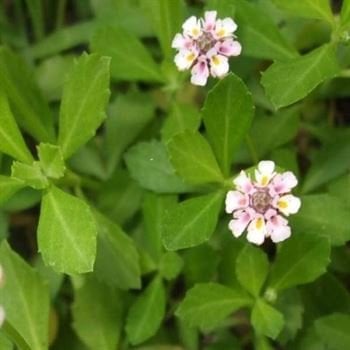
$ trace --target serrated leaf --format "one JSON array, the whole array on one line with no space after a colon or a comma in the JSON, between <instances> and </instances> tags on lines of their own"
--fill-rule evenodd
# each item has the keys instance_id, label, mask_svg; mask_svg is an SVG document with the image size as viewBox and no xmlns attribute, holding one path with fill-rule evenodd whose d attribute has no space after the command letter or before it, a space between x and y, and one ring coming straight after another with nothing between
<instances>
[{"instance_id":1,"label":"serrated leaf","mask_svg":"<svg viewBox=\"0 0 350 350\"><path fill-rule=\"evenodd\" d=\"M92 271L95 260L96 252L96 239L97 233L96 224L92 213L89 207L84 201L65 192L54 186L52 186L44 195L42 200L40 217L38 228L38 239L39 249L46 264L51 266L55 271L70 274L84 273Z\"/></svg>"},{"instance_id":2,"label":"serrated leaf","mask_svg":"<svg viewBox=\"0 0 350 350\"><path fill-rule=\"evenodd\" d=\"M335 47L329 44L325 44L319 48L301 57L284 62L275 62L264 72L261 82L265 89L268 96L276 108L280 108L291 104L298 101L306 96L321 83L326 80L333 78L338 74L340 70L335 51Z\"/></svg>"},{"instance_id":3,"label":"serrated leaf","mask_svg":"<svg viewBox=\"0 0 350 350\"><path fill-rule=\"evenodd\" d=\"M300 211L291 220L293 226L297 232L307 232L321 237L322 236L326 237L330 240L331 244L336 246L345 244L350 238L350 223L349 210L337 197L327 194L319 194L315 195L310 195L301 197L302 205Z\"/></svg>"},{"instance_id":4,"label":"serrated leaf","mask_svg":"<svg viewBox=\"0 0 350 350\"><path fill-rule=\"evenodd\" d=\"M11 172L11 177L18 180L23 182L27 186L29 186L35 189L39 190L47 188L49 185L49 181L43 173L39 162L35 161L31 165L16 161L12 163Z\"/></svg>"},{"instance_id":5,"label":"serrated leaf","mask_svg":"<svg viewBox=\"0 0 350 350\"><path fill-rule=\"evenodd\" d=\"M94 271L98 279L112 286L114 286L124 290L132 288L140 288L141 284L140 276L141 272L140 271L139 256L133 240L125 234L119 226L100 214L96 212L95 215L97 221L99 234L98 236L97 253Z\"/></svg>"},{"instance_id":6,"label":"serrated leaf","mask_svg":"<svg viewBox=\"0 0 350 350\"><path fill-rule=\"evenodd\" d=\"M92 51L108 56L112 57L111 72L112 78L120 80L135 81L162 82L163 78L159 68L151 56L149 52L136 37L120 27L107 26L98 29L92 39L91 45Z\"/></svg>"},{"instance_id":7,"label":"serrated leaf","mask_svg":"<svg viewBox=\"0 0 350 350\"><path fill-rule=\"evenodd\" d=\"M258 296L267 276L269 268L269 263L268 259L266 255L261 249L254 247L250 245L246 245L241 251L237 257L236 266L236 273L238 280L243 287L251 294L256 297Z\"/></svg>"},{"instance_id":8,"label":"serrated leaf","mask_svg":"<svg viewBox=\"0 0 350 350\"><path fill-rule=\"evenodd\" d=\"M260 335L264 335L275 340L284 326L284 320L283 316L280 312L270 305L261 299L258 299L255 304L253 308L251 318L251 322L253 326L256 333Z\"/></svg>"},{"instance_id":9,"label":"serrated leaf","mask_svg":"<svg viewBox=\"0 0 350 350\"><path fill-rule=\"evenodd\" d=\"M239 26L239 39L243 44L243 54L250 56L264 59L283 60L289 59L297 56L297 53L295 49L283 36L277 26L261 4L256 3L252 4L244 0L237 0L233 2L236 4L236 9Z\"/></svg>"},{"instance_id":10,"label":"serrated leaf","mask_svg":"<svg viewBox=\"0 0 350 350\"><path fill-rule=\"evenodd\" d=\"M213 328L218 325L221 321L227 317L233 312L250 304L252 300L243 291L231 289L222 285L215 283L205 283L201 284L198 284L187 292L185 299L181 303L175 314L182 319L188 326L199 327L203 329L208 329Z\"/></svg>"},{"instance_id":11,"label":"serrated leaf","mask_svg":"<svg viewBox=\"0 0 350 350\"><path fill-rule=\"evenodd\" d=\"M224 175L228 175L231 163L236 152L237 152L249 129L253 118L254 108L251 96L245 85L238 77L231 73L221 81L217 83L213 89L209 93L205 102L202 114L208 137L220 166L223 171Z\"/></svg>"},{"instance_id":12,"label":"serrated leaf","mask_svg":"<svg viewBox=\"0 0 350 350\"><path fill-rule=\"evenodd\" d=\"M129 340L133 345L140 344L154 335L157 331L165 315L166 297L163 283L160 277L156 277L147 287L141 295L139 296L131 307L128 314L126 326L126 331Z\"/></svg>"},{"instance_id":13,"label":"serrated leaf","mask_svg":"<svg viewBox=\"0 0 350 350\"><path fill-rule=\"evenodd\" d=\"M110 95L109 88L109 74L110 58L94 54L89 55L84 53L76 62L73 68L68 75L66 82L64 86L59 119L59 133L58 142L61 147L64 158L68 158L94 135L97 129L105 118L105 109Z\"/></svg>"},{"instance_id":14,"label":"serrated leaf","mask_svg":"<svg viewBox=\"0 0 350 350\"><path fill-rule=\"evenodd\" d=\"M167 145L170 160L178 174L188 183L194 185L201 185L209 183L222 182L224 179L213 153L206 139L198 132L186 131L173 137Z\"/></svg>"},{"instance_id":15,"label":"serrated leaf","mask_svg":"<svg viewBox=\"0 0 350 350\"><path fill-rule=\"evenodd\" d=\"M347 314L336 313L331 315L324 317L315 321L315 327L316 331L319 336L323 341L328 348L332 350L342 350L346 349L350 347L350 337L349 333L350 325L350 316Z\"/></svg>"},{"instance_id":16,"label":"serrated leaf","mask_svg":"<svg viewBox=\"0 0 350 350\"><path fill-rule=\"evenodd\" d=\"M19 56L14 53L9 49L5 47L0 47L0 78L3 87L6 92L15 117L20 126L24 128L31 135L38 140L46 142L54 142L54 134L53 121L50 110L47 103L43 98L33 79L32 74L28 68L26 62Z\"/></svg>"},{"instance_id":17,"label":"serrated leaf","mask_svg":"<svg viewBox=\"0 0 350 350\"><path fill-rule=\"evenodd\" d=\"M9 106L8 100L5 94L0 90L0 151L11 156L16 159L26 163L30 163L34 160L26 145L23 138L21 133L17 125Z\"/></svg>"},{"instance_id":18,"label":"serrated leaf","mask_svg":"<svg viewBox=\"0 0 350 350\"><path fill-rule=\"evenodd\" d=\"M49 144L39 143L41 144L37 147L38 151L38 155L40 162L40 166L47 177L56 179L61 178L64 174L65 169L65 165L61 151L61 149L57 146Z\"/></svg>"},{"instance_id":19,"label":"serrated leaf","mask_svg":"<svg viewBox=\"0 0 350 350\"><path fill-rule=\"evenodd\" d=\"M20 335L32 350L48 350L48 343L49 301L49 292L47 286L41 279L35 270L34 270L11 249L7 242L3 242L0 248L0 259L2 267L6 275L6 282L0 290L0 302L4 307L6 311L6 320Z\"/></svg>"},{"instance_id":20,"label":"serrated leaf","mask_svg":"<svg viewBox=\"0 0 350 350\"><path fill-rule=\"evenodd\" d=\"M4 203L8 200L17 192L26 186L24 182L21 181L14 178L9 177L0 175L0 204Z\"/></svg>"},{"instance_id":21,"label":"serrated leaf","mask_svg":"<svg viewBox=\"0 0 350 350\"><path fill-rule=\"evenodd\" d=\"M220 209L222 205L223 193L219 192L216 193L197 197L186 200L178 204L166 212L163 221L162 240L164 245L167 250L175 250L192 247L200 244L208 240L213 233L217 224Z\"/></svg>"},{"instance_id":22,"label":"serrated leaf","mask_svg":"<svg viewBox=\"0 0 350 350\"><path fill-rule=\"evenodd\" d=\"M176 173L169 160L165 146L159 142L154 140L152 141L139 143L126 152L125 159L128 169L132 178L136 180L140 185L142 187L158 193L174 193L189 192L191 189Z\"/></svg>"},{"instance_id":23,"label":"serrated leaf","mask_svg":"<svg viewBox=\"0 0 350 350\"><path fill-rule=\"evenodd\" d=\"M326 268L329 263L330 251L330 244L327 238L310 234L295 234L283 244L277 254L276 259L272 267L269 283L269 286L274 289L279 290L285 289L294 286L307 283L314 280L326 271Z\"/></svg>"},{"instance_id":24,"label":"serrated leaf","mask_svg":"<svg viewBox=\"0 0 350 350\"><path fill-rule=\"evenodd\" d=\"M94 349L115 350L118 346L121 330L122 332L122 295L117 290L99 282L90 276L86 278L83 284L75 289L74 296L74 301L72 309L73 319L73 328L82 340L89 348Z\"/></svg>"}]
</instances>

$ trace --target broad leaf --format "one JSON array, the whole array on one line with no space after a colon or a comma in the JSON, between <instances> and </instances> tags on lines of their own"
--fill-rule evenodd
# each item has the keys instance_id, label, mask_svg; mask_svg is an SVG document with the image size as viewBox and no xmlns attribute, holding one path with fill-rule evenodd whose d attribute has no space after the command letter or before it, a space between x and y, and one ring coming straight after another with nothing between
<instances>
[{"instance_id":1,"label":"broad leaf","mask_svg":"<svg viewBox=\"0 0 350 350\"><path fill-rule=\"evenodd\" d=\"M283 244L277 254L276 259L273 265L270 277L269 286L274 289L279 290L310 282L314 280L326 271L326 268L329 263L330 249L330 245L328 239L323 237L309 234L302 234L295 233L292 237Z\"/></svg>"},{"instance_id":2,"label":"broad leaf","mask_svg":"<svg viewBox=\"0 0 350 350\"><path fill-rule=\"evenodd\" d=\"M219 214L222 204L223 195L220 191L216 193L197 197L186 200L178 204L166 212L163 222L162 239L164 245L167 250L175 250L192 247L200 244L208 240L213 233L217 224Z\"/></svg>"},{"instance_id":3,"label":"broad leaf","mask_svg":"<svg viewBox=\"0 0 350 350\"><path fill-rule=\"evenodd\" d=\"M268 259L266 255L261 249L254 247L250 245L246 245L241 251L237 257L236 266L236 273L238 280L242 286L254 296L256 297L258 296L267 276L269 268L269 264Z\"/></svg>"},{"instance_id":4,"label":"broad leaf","mask_svg":"<svg viewBox=\"0 0 350 350\"><path fill-rule=\"evenodd\" d=\"M9 199L17 192L23 188L25 187L25 183L21 181L14 178L9 177L0 175L0 204L4 203Z\"/></svg>"},{"instance_id":5,"label":"broad leaf","mask_svg":"<svg viewBox=\"0 0 350 350\"><path fill-rule=\"evenodd\" d=\"M347 314L336 313L317 320L316 319L315 325L316 331L319 336L323 341L327 348L334 350L341 350L350 348L350 337L349 333L350 325L350 316Z\"/></svg>"},{"instance_id":6,"label":"broad leaf","mask_svg":"<svg viewBox=\"0 0 350 350\"><path fill-rule=\"evenodd\" d=\"M170 141L167 146L171 163L173 164L176 171L187 183L194 185L199 185L217 182L219 183L223 181L223 176L210 147L205 138L198 132L186 131L173 137Z\"/></svg>"},{"instance_id":7,"label":"broad leaf","mask_svg":"<svg viewBox=\"0 0 350 350\"><path fill-rule=\"evenodd\" d=\"M140 271L139 256L133 240L125 234L119 226L98 213L95 213L99 233L98 237L96 263L95 264L94 271L98 279L112 286L114 286L124 290L132 288L140 288L141 284L140 277L141 272Z\"/></svg>"},{"instance_id":8,"label":"broad leaf","mask_svg":"<svg viewBox=\"0 0 350 350\"><path fill-rule=\"evenodd\" d=\"M182 302L176 312L176 315L182 319L188 326L197 327L204 329L214 328L216 326L233 312L250 304L251 304L251 299L242 290L234 290L219 284L213 283L205 283L203 284L198 284L187 292L185 299Z\"/></svg>"},{"instance_id":9,"label":"broad leaf","mask_svg":"<svg viewBox=\"0 0 350 350\"><path fill-rule=\"evenodd\" d=\"M228 175L232 160L240 145L244 139L250 127L254 112L254 108L251 95L242 81L238 77L231 73L221 81L217 83L215 87L209 92L203 110L203 117L208 137L221 167L225 175Z\"/></svg>"},{"instance_id":10,"label":"broad leaf","mask_svg":"<svg viewBox=\"0 0 350 350\"><path fill-rule=\"evenodd\" d=\"M342 26L348 29L349 29L350 23L350 1L348 0L344 0L341 12L341 22Z\"/></svg>"},{"instance_id":11,"label":"broad leaf","mask_svg":"<svg viewBox=\"0 0 350 350\"><path fill-rule=\"evenodd\" d=\"M72 309L73 319L73 327L78 335L87 346L92 349L96 349L115 350L118 346L121 330L122 332L122 298L121 293L115 289L100 283L90 276L86 278L83 284L76 287L74 294L74 301Z\"/></svg>"},{"instance_id":12,"label":"broad leaf","mask_svg":"<svg viewBox=\"0 0 350 350\"><path fill-rule=\"evenodd\" d=\"M263 73L262 82L267 94L276 108L284 107L298 101L306 96L321 83L326 80L333 78L339 73L339 67L334 46L327 44L301 57L285 62L275 62Z\"/></svg>"},{"instance_id":13,"label":"broad leaf","mask_svg":"<svg viewBox=\"0 0 350 350\"><path fill-rule=\"evenodd\" d=\"M264 335L273 339L276 339L282 329L284 325L284 319L282 314L277 310L273 307L268 304L262 299L258 299L255 304L253 308L251 318L251 322L253 326L256 333L260 335Z\"/></svg>"},{"instance_id":14,"label":"broad leaf","mask_svg":"<svg viewBox=\"0 0 350 350\"><path fill-rule=\"evenodd\" d=\"M37 350L48 350L49 299L49 292L47 287L36 272L11 249L7 242L3 242L0 248L0 259L2 267L6 274L6 282L0 290L0 304L3 305L6 311L6 320L19 334L28 345L28 349Z\"/></svg>"},{"instance_id":15,"label":"broad leaf","mask_svg":"<svg viewBox=\"0 0 350 350\"><path fill-rule=\"evenodd\" d=\"M184 262L181 256L178 254L174 252L165 252L167 253L163 254L162 258L159 264L159 272L162 277L168 280L172 280L176 278L179 274L183 268Z\"/></svg>"},{"instance_id":16,"label":"broad leaf","mask_svg":"<svg viewBox=\"0 0 350 350\"><path fill-rule=\"evenodd\" d=\"M125 155L125 160L129 171L132 178L136 180L142 187L158 193L175 193L188 192L190 188L175 172L169 160L165 146L159 142L154 140L152 141L139 143L131 148Z\"/></svg>"},{"instance_id":17,"label":"broad leaf","mask_svg":"<svg viewBox=\"0 0 350 350\"><path fill-rule=\"evenodd\" d=\"M120 27L107 26L99 29L92 38L91 46L92 50L106 56L112 57L111 74L114 79L132 81L162 82L163 78L159 68L151 56L149 52L136 37Z\"/></svg>"},{"instance_id":18,"label":"broad leaf","mask_svg":"<svg viewBox=\"0 0 350 350\"><path fill-rule=\"evenodd\" d=\"M290 219L296 231L310 233L319 236L324 236L328 238L332 245L342 245L350 239L350 225L349 208L345 206L339 199L340 198L327 194L321 194L317 195L311 195L302 197L302 205L299 213Z\"/></svg>"},{"instance_id":19,"label":"broad leaf","mask_svg":"<svg viewBox=\"0 0 350 350\"><path fill-rule=\"evenodd\" d=\"M35 189L39 190L47 188L49 186L49 182L42 170L39 162L35 161L31 165L16 161L12 163L11 172L11 177L18 180L23 182L27 186L29 186Z\"/></svg>"},{"instance_id":20,"label":"broad leaf","mask_svg":"<svg viewBox=\"0 0 350 350\"><path fill-rule=\"evenodd\" d=\"M11 156L16 159L26 163L30 163L34 160L26 145L20 131L12 114L6 95L0 90L0 151Z\"/></svg>"},{"instance_id":21,"label":"broad leaf","mask_svg":"<svg viewBox=\"0 0 350 350\"><path fill-rule=\"evenodd\" d=\"M56 179L61 178L64 174L65 166L62 154L60 148L54 145L41 143L37 148L38 150L38 154L40 162L40 166L47 177Z\"/></svg>"},{"instance_id":22,"label":"broad leaf","mask_svg":"<svg viewBox=\"0 0 350 350\"><path fill-rule=\"evenodd\" d=\"M134 345L141 343L153 336L159 328L165 314L166 298L164 286L160 277L156 277L136 300L132 305L129 311L126 324L126 331L130 342Z\"/></svg>"},{"instance_id":23,"label":"broad leaf","mask_svg":"<svg viewBox=\"0 0 350 350\"><path fill-rule=\"evenodd\" d=\"M109 71L110 59L96 54L87 55L83 54L76 62L66 81L64 88L60 111L59 124L59 144L61 147L64 158L68 158L80 147L84 144L95 134L96 130L105 118L105 108L109 98Z\"/></svg>"},{"instance_id":24,"label":"broad leaf","mask_svg":"<svg viewBox=\"0 0 350 350\"><path fill-rule=\"evenodd\" d=\"M55 271L70 274L83 273L92 271L96 253L96 237L97 233L96 224L92 213L89 207L84 201L69 194L53 186L44 194L41 206L41 210L38 228L38 238L39 250L42 254L43 259L46 264L51 266Z\"/></svg>"}]
</instances>

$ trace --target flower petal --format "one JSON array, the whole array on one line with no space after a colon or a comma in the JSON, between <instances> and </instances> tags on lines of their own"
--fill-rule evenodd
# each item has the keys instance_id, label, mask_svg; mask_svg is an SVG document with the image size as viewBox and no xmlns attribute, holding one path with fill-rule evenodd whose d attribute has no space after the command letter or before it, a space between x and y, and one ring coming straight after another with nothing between
<instances>
[{"instance_id":1,"label":"flower petal","mask_svg":"<svg viewBox=\"0 0 350 350\"><path fill-rule=\"evenodd\" d=\"M272 197L276 194L281 194L289 192L298 184L298 180L292 172L288 171L281 174L277 174L273 179L270 190Z\"/></svg>"},{"instance_id":2,"label":"flower petal","mask_svg":"<svg viewBox=\"0 0 350 350\"><path fill-rule=\"evenodd\" d=\"M204 21L203 25L205 30L208 31L212 31L215 27L216 23L217 11L206 11L204 15Z\"/></svg>"},{"instance_id":3,"label":"flower petal","mask_svg":"<svg viewBox=\"0 0 350 350\"><path fill-rule=\"evenodd\" d=\"M216 21L216 26L215 30L214 35L216 39L221 39L227 37L232 36L234 31L237 29L237 24L230 18L224 18L226 19Z\"/></svg>"},{"instance_id":4,"label":"flower petal","mask_svg":"<svg viewBox=\"0 0 350 350\"><path fill-rule=\"evenodd\" d=\"M189 17L184 23L182 27L185 35L187 35L195 39L197 39L202 35L202 31L200 21L194 16Z\"/></svg>"},{"instance_id":5,"label":"flower petal","mask_svg":"<svg viewBox=\"0 0 350 350\"><path fill-rule=\"evenodd\" d=\"M190 68L195 60L197 58L198 54L195 50L182 50L176 55L174 60L177 67L180 71L186 70Z\"/></svg>"},{"instance_id":6,"label":"flower petal","mask_svg":"<svg viewBox=\"0 0 350 350\"><path fill-rule=\"evenodd\" d=\"M247 237L248 241L255 244L260 245L264 242L266 234L267 234L267 230L266 226L265 221L262 215L258 215L249 225L248 228L248 232Z\"/></svg>"},{"instance_id":7,"label":"flower petal","mask_svg":"<svg viewBox=\"0 0 350 350\"><path fill-rule=\"evenodd\" d=\"M250 211L245 211L241 210L243 211L237 211L234 216L234 219L229 222L229 226L228 226L232 233L235 237L239 237L244 231L248 225L252 217L249 212Z\"/></svg>"},{"instance_id":8,"label":"flower petal","mask_svg":"<svg viewBox=\"0 0 350 350\"><path fill-rule=\"evenodd\" d=\"M258 163L258 168L259 169L255 170L255 177L258 185L262 187L266 187L269 183L276 173L274 171L275 167L275 163L272 161L262 161Z\"/></svg>"},{"instance_id":9,"label":"flower petal","mask_svg":"<svg viewBox=\"0 0 350 350\"><path fill-rule=\"evenodd\" d=\"M215 55L210 58L211 67L211 73L213 77L222 77L227 74L228 70L229 72L229 67L228 58L222 55Z\"/></svg>"},{"instance_id":10,"label":"flower petal","mask_svg":"<svg viewBox=\"0 0 350 350\"><path fill-rule=\"evenodd\" d=\"M300 208L301 204L301 202L299 198L290 194L280 197L277 201L277 202L275 206L278 208L280 212L287 216L291 215L289 214L294 214L298 212Z\"/></svg>"},{"instance_id":11,"label":"flower petal","mask_svg":"<svg viewBox=\"0 0 350 350\"><path fill-rule=\"evenodd\" d=\"M232 56L239 56L241 53L242 49L241 44L237 41L232 40L234 39L226 39L226 40L217 44L217 52L221 54L229 57Z\"/></svg>"},{"instance_id":12,"label":"flower petal","mask_svg":"<svg viewBox=\"0 0 350 350\"><path fill-rule=\"evenodd\" d=\"M247 194L251 193L254 188L254 187L250 179L247 175L245 171L242 170L238 176L233 180L233 182L237 189Z\"/></svg>"},{"instance_id":13,"label":"flower petal","mask_svg":"<svg viewBox=\"0 0 350 350\"><path fill-rule=\"evenodd\" d=\"M193 66L191 73L192 74L191 79L191 83L195 85L204 86L206 85L208 77L209 77L209 69L207 64L206 59L200 59L202 58L198 59L198 63Z\"/></svg>"},{"instance_id":14,"label":"flower petal","mask_svg":"<svg viewBox=\"0 0 350 350\"><path fill-rule=\"evenodd\" d=\"M226 210L227 213L231 213L236 210L239 209L245 208L247 207L249 203L249 199L247 195L245 195L238 191L229 191L226 196L225 204Z\"/></svg>"}]
</instances>

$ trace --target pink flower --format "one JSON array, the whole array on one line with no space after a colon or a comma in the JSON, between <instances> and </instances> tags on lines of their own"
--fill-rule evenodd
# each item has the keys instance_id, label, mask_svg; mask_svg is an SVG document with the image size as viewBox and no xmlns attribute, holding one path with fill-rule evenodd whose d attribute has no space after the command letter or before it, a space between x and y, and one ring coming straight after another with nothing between
<instances>
[{"instance_id":1,"label":"pink flower","mask_svg":"<svg viewBox=\"0 0 350 350\"><path fill-rule=\"evenodd\" d=\"M209 75L220 78L224 77L229 72L229 65L228 58L232 56L239 56L242 49L240 43L235 40L234 32L236 31L237 25L231 18L217 19L217 11L206 11L203 18L198 19L194 16L187 19L182 26L183 33L177 33L174 38L171 46L178 51L175 57L175 63L180 71L191 69L191 80L192 84L202 86L206 85Z\"/></svg>"},{"instance_id":2,"label":"pink flower","mask_svg":"<svg viewBox=\"0 0 350 350\"><path fill-rule=\"evenodd\" d=\"M235 237L241 236L244 231L247 230L247 240L260 246L264 241L266 237L270 237L273 242L278 243L290 237L291 233L291 229L288 225L288 220L286 219L289 215L297 213L301 205L301 200L290 193L293 188L297 185L298 181L292 172L277 173L275 169L275 164L271 161L261 161L255 171L254 181L243 171L233 180L236 190L228 192L226 198L226 212L232 215L232 219L229 223L229 228Z\"/></svg>"}]
</instances>

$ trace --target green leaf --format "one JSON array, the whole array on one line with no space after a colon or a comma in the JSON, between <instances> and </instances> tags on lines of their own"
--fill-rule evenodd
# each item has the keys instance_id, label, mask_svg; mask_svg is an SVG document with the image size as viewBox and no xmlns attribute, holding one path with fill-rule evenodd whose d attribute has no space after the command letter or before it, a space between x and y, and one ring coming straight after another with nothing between
<instances>
[{"instance_id":1,"label":"green leaf","mask_svg":"<svg viewBox=\"0 0 350 350\"><path fill-rule=\"evenodd\" d=\"M147 0L143 0L142 3L145 7L146 11L148 12L155 31L160 42L163 53L166 58L172 58L174 52L171 46L172 41L176 33L181 30L181 25L183 21L184 13L185 8L183 0L165 0L159 1Z\"/></svg>"},{"instance_id":2,"label":"green leaf","mask_svg":"<svg viewBox=\"0 0 350 350\"><path fill-rule=\"evenodd\" d=\"M164 286L160 277L156 277L138 297L130 309L128 315L126 325L126 331L129 341L134 345L139 344L150 338L156 333L160 326L165 314L166 298Z\"/></svg>"},{"instance_id":3,"label":"green leaf","mask_svg":"<svg viewBox=\"0 0 350 350\"><path fill-rule=\"evenodd\" d=\"M324 20L332 24L334 23L334 19L330 5L330 0L305 0L301 1L297 0L291 0L287 1L283 0L273 0L274 3L279 7L297 16L309 18L320 19Z\"/></svg>"},{"instance_id":4,"label":"green leaf","mask_svg":"<svg viewBox=\"0 0 350 350\"><path fill-rule=\"evenodd\" d=\"M0 78L3 89L7 94L12 110L16 119L19 124L23 128L36 139L41 141L54 142L54 134L53 121L50 110L47 103L43 98L38 88L35 84L32 74L29 70L26 63L21 58L4 46L0 50Z\"/></svg>"},{"instance_id":5,"label":"green leaf","mask_svg":"<svg viewBox=\"0 0 350 350\"><path fill-rule=\"evenodd\" d=\"M118 346L120 335L122 328L122 297L117 290L100 283L94 279L88 276L83 284L76 288L74 294L74 303L72 308L73 318L73 328L81 339L89 348L94 349L115 350Z\"/></svg>"},{"instance_id":6,"label":"green leaf","mask_svg":"<svg viewBox=\"0 0 350 350\"><path fill-rule=\"evenodd\" d=\"M348 140L349 139L336 141L334 144L324 146L312 161L310 168L305 178L303 185L303 192L305 193L310 192L325 184L331 180L347 172L350 167L350 146Z\"/></svg>"},{"instance_id":7,"label":"green leaf","mask_svg":"<svg viewBox=\"0 0 350 350\"><path fill-rule=\"evenodd\" d=\"M284 107L298 101L306 96L321 83L326 80L333 78L339 73L339 66L336 55L334 46L326 44L315 50L301 57L285 62L276 62L269 67L264 73L261 81L265 89L267 94L276 108Z\"/></svg>"},{"instance_id":8,"label":"green leaf","mask_svg":"<svg viewBox=\"0 0 350 350\"><path fill-rule=\"evenodd\" d=\"M64 176L65 169L65 165L61 151L59 147L54 145L41 143L37 148L41 167L46 176L50 178L58 179Z\"/></svg>"},{"instance_id":9,"label":"green leaf","mask_svg":"<svg viewBox=\"0 0 350 350\"><path fill-rule=\"evenodd\" d=\"M343 27L349 27L350 23L350 1L348 0L344 0L341 12L341 23Z\"/></svg>"},{"instance_id":10,"label":"green leaf","mask_svg":"<svg viewBox=\"0 0 350 350\"><path fill-rule=\"evenodd\" d=\"M221 210L223 196L222 192L215 193L188 199L178 204L166 212L163 223L162 240L164 245L167 250L175 250L192 247L200 244L208 240L213 233L217 224L220 208Z\"/></svg>"},{"instance_id":11,"label":"green leaf","mask_svg":"<svg viewBox=\"0 0 350 350\"><path fill-rule=\"evenodd\" d=\"M45 264L50 265L55 271L70 274L83 273L92 271L96 253L96 237L97 233L96 224L92 213L89 207L84 201L69 194L61 190L53 185L44 195L42 200L40 217L38 228L38 238L39 250L42 254Z\"/></svg>"},{"instance_id":12,"label":"green leaf","mask_svg":"<svg viewBox=\"0 0 350 350\"><path fill-rule=\"evenodd\" d=\"M253 308L251 318L251 322L253 326L256 333L260 335L264 335L273 339L276 339L282 329L284 325L284 319L282 314L277 310L271 306L261 299L258 299L255 304Z\"/></svg>"},{"instance_id":13,"label":"green leaf","mask_svg":"<svg viewBox=\"0 0 350 350\"><path fill-rule=\"evenodd\" d=\"M172 280L176 278L179 274L183 268L184 262L180 255L174 252L166 252L162 257L162 258L159 265L159 272L163 278L167 279L168 280Z\"/></svg>"},{"instance_id":14,"label":"green leaf","mask_svg":"<svg viewBox=\"0 0 350 350\"><path fill-rule=\"evenodd\" d=\"M11 172L11 177L23 182L26 185L38 190L47 188L49 185L48 179L46 177L43 173L39 162L35 161L30 165L16 161L12 163Z\"/></svg>"},{"instance_id":15,"label":"green leaf","mask_svg":"<svg viewBox=\"0 0 350 350\"><path fill-rule=\"evenodd\" d=\"M97 253L94 271L98 279L112 286L114 286L124 290L132 288L140 288L141 284L140 276L141 272L140 271L139 256L133 240L125 234L119 226L103 216L96 212L95 215L97 221L99 234L98 236Z\"/></svg>"},{"instance_id":16,"label":"green leaf","mask_svg":"<svg viewBox=\"0 0 350 350\"><path fill-rule=\"evenodd\" d=\"M188 291L185 298L181 303L175 314L188 324L188 326L199 327L203 329L208 329L213 328L232 313L237 310L251 304L251 299L242 290L234 290L216 283L204 283L202 284L198 284Z\"/></svg>"},{"instance_id":17,"label":"green leaf","mask_svg":"<svg viewBox=\"0 0 350 350\"><path fill-rule=\"evenodd\" d=\"M228 175L231 163L233 158L249 129L253 118L254 108L251 95L242 81L238 77L231 73L221 81L217 83L213 89L208 94L203 110L203 117L209 141L211 144L217 159L225 175Z\"/></svg>"},{"instance_id":18,"label":"green leaf","mask_svg":"<svg viewBox=\"0 0 350 350\"><path fill-rule=\"evenodd\" d=\"M186 131L173 137L170 141L167 146L169 154L170 160L178 174L188 183L194 185L200 185L217 182L219 183L223 181L223 176L217 163L214 155L206 139L198 132Z\"/></svg>"},{"instance_id":19,"label":"green leaf","mask_svg":"<svg viewBox=\"0 0 350 350\"><path fill-rule=\"evenodd\" d=\"M6 320L19 334L32 350L48 350L48 344L49 300L49 293L48 289L35 270L34 270L14 252L11 249L7 242L3 242L0 248L0 261L6 276L6 282L0 291L0 304L3 305L6 311Z\"/></svg>"},{"instance_id":20,"label":"green leaf","mask_svg":"<svg viewBox=\"0 0 350 350\"><path fill-rule=\"evenodd\" d=\"M15 178L8 177L6 176L1 176L0 174L0 204L4 203L11 198L14 194L26 186L25 185L22 181L20 181Z\"/></svg>"},{"instance_id":21,"label":"green leaf","mask_svg":"<svg viewBox=\"0 0 350 350\"><path fill-rule=\"evenodd\" d=\"M309 234L299 234L295 233L292 237L283 244L277 254L276 259L272 267L269 284L272 289L280 290L294 286L307 283L314 280L326 271L326 268L329 263L330 249L330 245L328 239L323 237Z\"/></svg>"},{"instance_id":22,"label":"green leaf","mask_svg":"<svg viewBox=\"0 0 350 350\"><path fill-rule=\"evenodd\" d=\"M289 59L298 55L295 49L282 35L279 29L262 5L257 3L252 4L245 0L235 0L237 16L239 25L239 39L243 44L243 54L250 56L264 59L283 60Z\"/></svg>"},{"instance_id":23,"label":"green leaf","mask_svg":"<svg viewBox=\"0 0 350 350\"><path fill-rule=\"evenodd\" d=\"M169 141L175 135L185 131L185 130L189 130L194 132L198 130L200 123L200 115L196 108L191 105L184 104L174 103L171 109L171 111L168 117L165 121L162 128L161 132L162 136L162 140L165 142Z\"/></svg>"},{"instance_id":24,"label":"green leaf","mask_svg":"<svg viewBox=\"0 0 350 350\"><path fill-rule=\"evenodd\" d=\"M11 156L16 159L26 163L31 163L33 160L33 158L27 147L20 131L12 114L7 98L4 93L0 90L0 151Z\"/></svg>"},{"instance_id":25,"label":"green leaf","mask_svg":"<svg viewBox=\"0 0 350 350\"><path fill-rule=\"evenodd\" d=\"M349 333L350 325L350 316L347 314L336 313L331 315L324 317L315 321L315 325L316 331L319 336L327 346L327 349L337 350L341 350L346 349L350 347L350 337Z\"/></svg>"},{"instance_id":26,"label":"green leaf","mask_svg":"<svg viewBox=\"0 0 350 350\"><path fill-rule=\"evenodd\" d=\"M152 141L139 143L131 148L125 155L125 160L131 176L134 179L139 183L141 187L151 190L158 193L175 193L188 192L191 188L176 174L169 160L165 146L159 142L154 140Z\"/></svg>"},{"instance_id":27,"label":"green leaf","mask_svg":"<svg viewBox=\"0 0 350 350\"><path fill-rule=\"evenodd\" d=\"M236 266L236 274L239 281L242 286L251 294L256 297L258 296L267 276L269 268L269 263L268 259L266 255L261 249L254 247L250 245L246 245L241 251L237 257Z\"/></svg>"},{"instance_id":28,"label":"green leaf","mask_svg":"<svg viewBox=\"0 0 350 350\"><path fill-rule=\"evenodd\" d=\"M330 240L331 244L336 246L345 244L350 238L350 225L349 208L345 206L337 197L327 194L319 194L317 195L309 195L301 198L302 204L301 208L297 215L291 218L292 226L299 232L305 232L326 237Z\"/></svg>"},{"instance_id":29,"label":"green leaf","mask_svg":"<svg viewBox=\"0 0 350 350\"><path fill-rule=\"evenodd\" d=\"M159 68L151 56L149 52L138 39L127 31L119 27L105 26L96 31L96 32L92 39L91 45L92 51L108 56L112 58L111 72L112 78L119 80L155 82L162 82L163 78Z\"/></svg>"},{"instance_id":30,"label":"green leaf","mask_svg":"<svg viewBox=\"0 0 350 350\"><path fill-rule=\"evenodd\" d=\"M30 17L31 17L31 21L34 31L35 36L37 40L42 38L44 35L44 24L43 3L39 0L26 0L26 5L29 11Z\"/></svg>"},{"instance_id":31,"label":"green leaf","mask_svg":"<svg viewBox=\"0 0 350 350\"><path fill-rule=\"evenodd\" d=\"M65 159L71 156L77 149L83 145L95 134L96 130L105 118L105 108L109 98L109 72L110 58L94 54L89 55L83 54L76 62L69 74L66 82L64 88L60 111L59 124L59 136L58 141Z\"/></svg>"}]
</instances>

